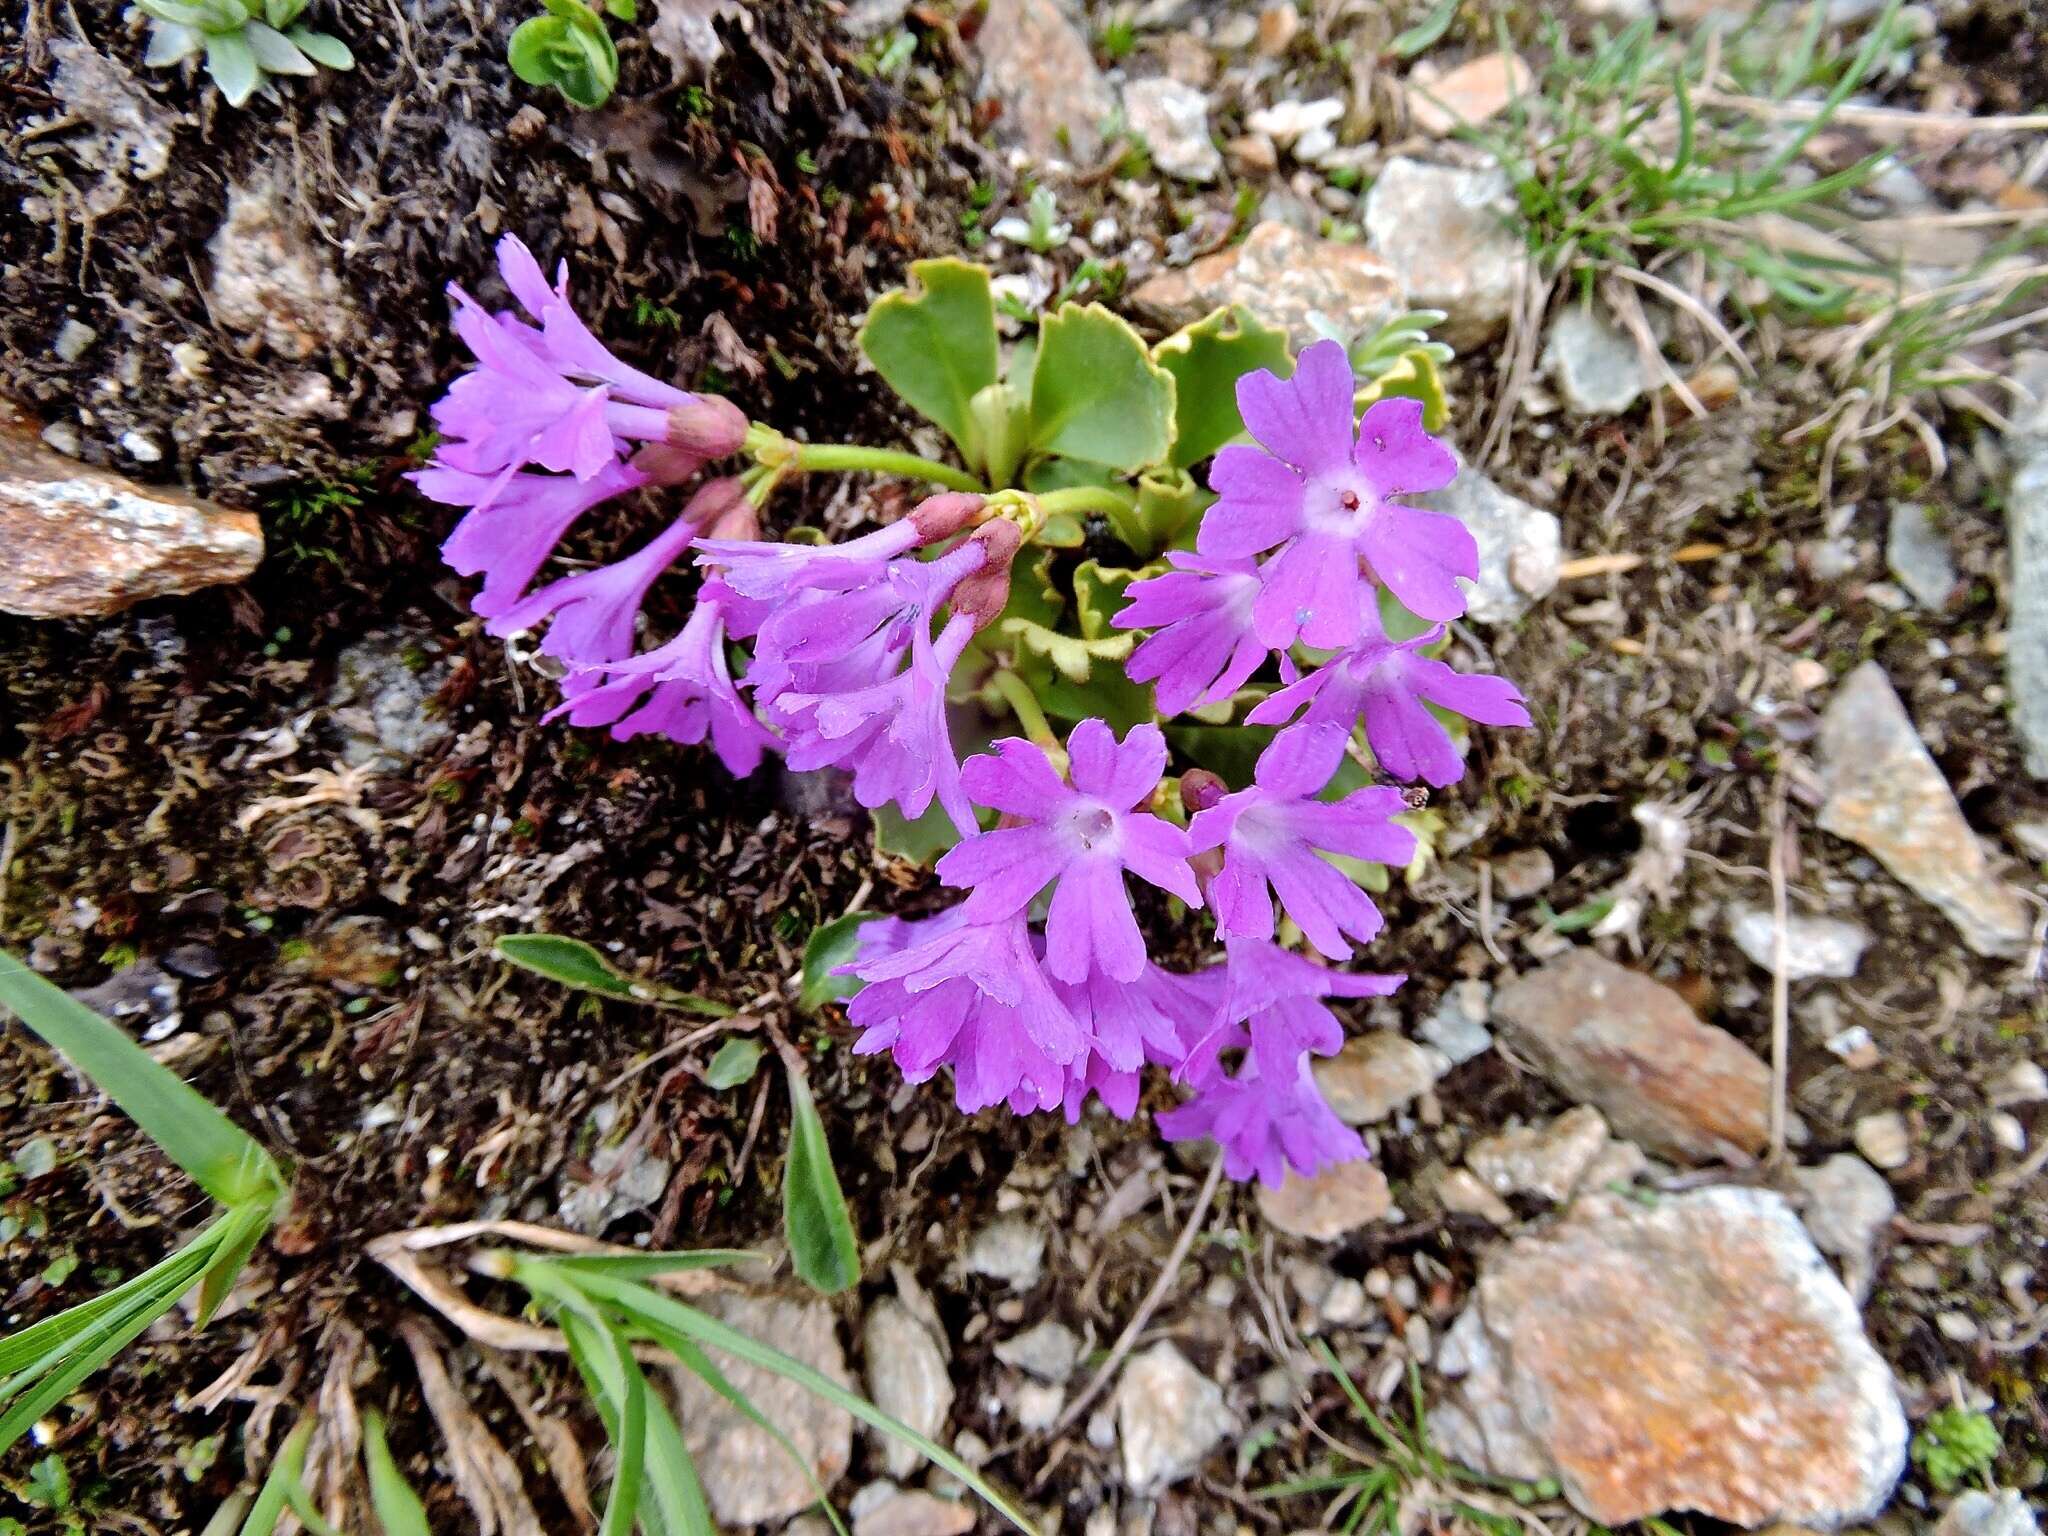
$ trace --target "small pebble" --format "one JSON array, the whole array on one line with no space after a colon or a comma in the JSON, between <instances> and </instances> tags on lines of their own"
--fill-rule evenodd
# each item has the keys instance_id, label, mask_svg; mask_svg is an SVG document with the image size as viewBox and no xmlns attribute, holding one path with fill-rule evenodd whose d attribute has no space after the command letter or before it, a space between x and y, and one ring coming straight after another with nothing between
<instances>
[{"instance_id":1,"label":"small pebble","mask_svg":"<svg viewBox=\"0 0 2048 1536\"><path fill-rule=\"evenodd\" d=\"M163 457L163 450L155 439L144 433L132 429L123 433L119 440L119 446L138 462L148 464L160 462Z\"/></svg>"},{"instance_id":2,"label":"small pebble","mask_svg":"<svg viewBox=\"0 0 2048 1536\"><path fill-rule=\"evenodd\" d=\"M1979 1331L1976 1322L1966 1314L1954 1311L1944 1311L1936 1315L1936 1326L1943 1336L1955 1342L1966 1343L1974 1341L1978 1336Z\"/></svg>"},{"instance_id":3,"label":"small pebble","mask_svg":"<svg viewBox=\"0 0 2048 1536\"><path fill-rule=\"evenodd\" d=\"M1899 1111L1886 1111L1863 1116L1854 1124L1852 1136L1855 1146L1872 1165L1882 1170L1893 1171L1905 1166L1912 1157L1911 1135L1905 1117Z\"/></svg>"},{"instance_id":4,"label":"small pebble","mask_svg":"<svg viewBox=\"0 0 2048 1536\"><path fill-rule=\"evenodd\" d=\"M1336 1281L1324 1296L1320 1308L1321 1320L1332 1326L1350 1326L1362 1321L1367 1314L1367 1298L1363 1284L1355 1279L1343 1278Z\"/></svg>"},{"instance_id":5,"label":"small pebble","mask_svg":"<svg viewBox=\"0 0 2048 1536\"><path fill-rule=\"evenodd\" d=\"M76 362L91 346L98 336L96 329L75 319L67 319L57 333L52 350L59 360L67 364Z\"/></svg>"},{"instance_id":6,"label":"small pebble","mask_svg":"<svg viewBox=\"0 0 2048 1536\"><path fill-rule=\"evenodd\" d=\"M2027 1147L2027 1135L2025 1127L2018 1117L2007 1111L1996 1111L1989 1116L1988 1124L1994 1139L2004 1149L2015 1154L2024 1153Z\"/></svg>"}]
</instances>

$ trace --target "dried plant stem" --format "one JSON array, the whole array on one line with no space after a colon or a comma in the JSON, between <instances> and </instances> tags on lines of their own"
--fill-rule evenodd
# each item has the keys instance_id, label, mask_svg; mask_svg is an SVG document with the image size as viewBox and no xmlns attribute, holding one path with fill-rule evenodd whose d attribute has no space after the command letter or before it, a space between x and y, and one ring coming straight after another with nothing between
<instances>
[{"instance_id":1,"label":"dried plant stem","mask_svg":"<svg viewBox=\"0 0 2048 1536\"><path fill-rule=\"evenodd\" d=\"M1787 780L1781 765L1774 778L1770 806L1771 838L1768 863L1773 915L1772 970L1771 1097L1769 1119L1768 1160L1774 1165L1782 1161L1787 1149L1789 1006L1786 855L1787 829Z\"/></svg>"},{"instance_id":2,"label":"dried plant stem","mask_svg":"<svg viewBox=\"0 0 2048 1536\"><path fill-rule=\"evenodd\" d=\"M1058 1435L1072 1425L1112 1379L1173 1284L1207 1216L1222 1178L1223 1158L1219 1149L1182 1231L1148 1293L1116 1341L1101 1367L1055 1422L1048 1435Z\"/></svg>"}]
</instances>

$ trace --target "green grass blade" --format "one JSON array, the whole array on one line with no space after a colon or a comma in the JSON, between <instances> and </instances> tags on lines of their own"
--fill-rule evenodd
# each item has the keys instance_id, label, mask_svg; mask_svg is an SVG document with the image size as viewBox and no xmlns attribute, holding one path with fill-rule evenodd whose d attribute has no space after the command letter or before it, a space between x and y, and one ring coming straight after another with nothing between
<instances>
[{"instance_id":1,"label":"green grass blade","mask_svg":"<svg viewBox=\"0 0 2048 1536\"><path fill-rule=\"evenodd\" d=\"M134 1120L159 1147L217 1201L232 1206L259 1199L275 1205L287 1191L284 1176L265 1149L181 1079L159 1063L121 1029L35 973L14 956L0 950L0 1007L12 1011L34 1032L65 1057Z\"/></svg>"},{"instance_id":2,"label":"green grass blade","mask_svg":"<svg viewBox=\"0 0 2048 1536\"><path fill-rule=\"evenodd\" d=\"M619 1001L682 1009L705 1017L724 1018L735 1012L730 1006L695 994L684 993L657 982L642 981L617 969L591 944L569 936L534 932L500 935L495 942L495 953L507 962L571 988Z\"/></svg>"},{"instance_id":3,"label":"green grass blade","mask_svg":"<svg viewBox=\"0 0 2048 1536\"><path fill-rule=\"evenodd\" d=\"M291 1492L301 1478L306 1450L314 1424L309 1416L298 1423L282 1444L239 1532L239 1536L272 1536L282 1518L289 1503Z\"/></svg>"},{"instance_id":4,"label":"green grass blade","mask_svg":"<svg viewBox=\"0 0 2048 1536\"><path fill-rule=\"evenodd\" d=\"M541 1263L525 1262L515 1268L513 1278L553 1307L572 1347L572 1354L595 1399L615 1450L616 1464L598 1536L630 1536L640 1505L646 1459L647 1383L627 1342L576 1284Z\"/></svg>"},{"instance_id":5,"label":"green grass blade","mask_svg":"<svg viewBox=\"0 0 2048 1536\"><path fill-rule=\"evenodd\" d=\"M382 1414L373 1409L365 1412L363 1421L364 1463L374 1513L384 1536L432 1536L423 1504L401 1473L389 1448Z\"/></svg>"},{"instance_id":6,"label":"green grass blade","mask_svg":"<svg viewBox=\"0 0 2048 1536\"><path fill-rule=\"evenodd\" d=\"M270 1203L253 1203L235 1208L228 1213L230 1228L204 1270L194 1328L204 1328L231 1291L253 1249L268 1229L272 1212Z\"/></svg>"},{"instance_id":7,"label":"green grass blade","mask_svg":"<svg viewBox=\"0 0 2048 1536\"><path fill-rule=\"evenodd\" d=\"M1833 85L1815 113L1781 144L1756 177L1756 182L1767 187L1775 184L1777 178L1804 150L1809 141L1829 123L1836 111L1868 78L1889 38L1902 0L1886 0L1883 10L1873 21L1850 67Z\"/></svg>"},{"instance_id":8,"label":"green grass blade","mask_svg":"<svg viewBox=\"0 0 2048 1536\"><path fill-rule=\"evenodd\" d=\"M1038 1536L1028 1517L975 1470L950 1451L804 1363L691 1307L639 1285L594 1275L583 1278L588 1295L650 1324L678 1332L697 1342L786 1379L889 1436L909 1445L972 1491L1027 1536Z\"/></svg>"},{"instance_id":9,"label":"green grass blade","mask_svg":"<svg viewBox=\"0 0 2048 1536\"><path fill-rule=\"evenodd\" d=\"M649 1483L670 1536L719 1536L697 1472L676 1422L660 1399L650 1396L648 1418Z\"/></svg>"},{"instance_id":10,"label":"green grass blade","mask_svg":"<svg viewBox=\"0 0 2048 1536\"><path fill-rule=\"evenodd\" d=\"M785 1230L795 1271L809 1285L824 1294L836 1294L858 1283L860 1276L859 1250L823 1126L808 1086L794 1064L786 1072L793 1111L783 1193Z\"/></svg>"},{"instance_id":11,"label":"green grass blade","mask_svg":"<svg viewBox=\"0 0 2048 1536\"><path fill-rule=\"evenodd\" d=\"M664 1274L730 1266L759 1260L764 1256L751 1250L708 1249L704 1250L622 1254L559 1255L545 1261L555 1268L570 1273L601 1273L624 1279L640 1279Z\"/></svg>"}]
</instances>

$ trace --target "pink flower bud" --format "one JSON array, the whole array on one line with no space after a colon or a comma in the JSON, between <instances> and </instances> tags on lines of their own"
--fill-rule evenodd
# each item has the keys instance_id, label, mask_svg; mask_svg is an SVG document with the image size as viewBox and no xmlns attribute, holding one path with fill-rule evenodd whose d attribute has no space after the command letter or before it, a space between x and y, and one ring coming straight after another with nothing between
<instances>
[{"instance_id":1,"label":"pink flower bud","mask_svg":"<svg viewBox=\"0 0 2048 1536\"><path fill-rule=\"evenodd\" d=\"M985 557L981 565L956 585L950 597L952 612L971 616L976 630L984 628L1001 614L1009 599L1011 566L1015 555L1022 544L1022 532L1014 523L1000 519L981 525L963 547L981 547Z\"/></svg>"},{"instance_id":2,"label":"pink flower bud","mask_svg":"<svg viewBox=\"0 0 2048 1536\"><path fill-rule=\"evenodd\" d=\"M706 482L696 490L685 507L681 516L696 527L700 536L723 537L755 537L755 532L734 535L720 532L739 512L752 517L753 509L747 506L744 486L738 477L721 477Z\"/></svg>"},{"instance_id":3,"label":"pink flower bud","mask_svg":"<svg viewBox=\"0 0 2048 1536\"><path fill-rule=\"evenodd\" d=\"M1207 770L1196 768L1185 771L1180 777L1180 793L1183 806L1190 817L1216 806L1229 792L1227 784L1216 774Z\"/></svg>"},{"instance_id":4,"label":"pink flower bud","mask_svg":"<svg viewBox=\"0 0 2048 1536\"><path fill-rule=\"evenodd\" d=\"M985 498L976 493L946 492L929 497L911 511L909 518L918 531L922 543L931 543L950 537L978 523L985 506Z\"/></svg>"},{"instance_id":5,"label":"pink flower bud","mask_svg":"<svg viewBox=\"0 0 2048 1536\"><path fill-rule=\"evenodd\" d=\"M677 486L694 479L704 466L705 459L702 455L666 442L645 442L633 455L630 462L633 469L648 477L649 483L659 486Z\"/></svg>"},{"instance_id":6,"label":"pink flower bud","mask_svg":"<svg viewBox=\"0 0 2048 1536\"><path fill-rule=\"evenodd\" d=\"M708 459L723 458L738 451L744 443L749 424L746 414L724 397L700 395L668 412L667 442Z\"/></svg>"}]
</instances>

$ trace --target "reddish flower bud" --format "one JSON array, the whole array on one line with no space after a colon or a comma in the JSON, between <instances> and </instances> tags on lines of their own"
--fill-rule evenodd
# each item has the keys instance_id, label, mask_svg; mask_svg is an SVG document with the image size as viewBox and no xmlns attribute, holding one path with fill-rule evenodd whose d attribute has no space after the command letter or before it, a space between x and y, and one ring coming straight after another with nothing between
<instances>
[{"instance_id":1,"label":"reddish flower bud","mask_svg":"<svg viewBox=\"0 0 2048 1536\"><path fill-rule=\"evenodd\" d=\"M976 493L946 492L927 498L911 511L909 518L918 531L922 543L931 543L950 537L978 523L985 505L985 498Z\"/></svg>"},{"instance_id":2,"label":"reddish flower bud","mask_svg":"<svg viewBox=\"0 0 2048 1536\"><path fill-rule=\"evenodd\" d=\"M1022 544L1022 532L1014 523L1000 519L981 525L968 541L968 546L978 546L986 552L982 565L955 586L949 600L953 613L972 616L976 630L984 628L999 616L1009 600L1011 563Z\"/></svg>"},{"instance_id":3,"label":"reddish flower bud","mask_svg":"<svg viewBox=\"0 0 2048 1536\"><path fill-rule=\"evenodd\" d=\"M723 458L738 451L744 443L749 425L747 415L725 398L712 395L700 395L668 412L667 442L708 459Z\"/></svg>"},{"instance_id":4,"label":"reddish flower bud","mask_svg":"<svg viewBox=\"0 0 2048 1536\"><path fill-rule=\"evenodd\" d=\"M1190 817L1215 806L1229 793L1228 785L1216 774L1207 770L1196 768L1185 771L1180 777L1180 794L1183 807Z\"/></svg>"},{"instance_id":5,"label":"reddish flower bud","mask_svg":"<svg viewBox=\"0 0 2048 1536\"><path fill-rule=\"evenodd\" d=\"M753 537L753 533L741 534L724 534L716 531L739 513L753 514L745 499L745 488L738 477L722 477L703 483L692 496L683 511L682 517L695 526L700 536L723 537Z\"/></svg>"},{"instance_id":6,"label":"reddish flower bud","mask_svg":"<svg viewBox=\"0 0 2048 1536\"><path fill-rule=\"evenodd\" d=\"M677 486L694 479L704 466L705 456L666 442L649 442L643 444L632 456L630 463L633 469L648 476L651 484L658 486Z\"/></svg>"}]
</instances>

